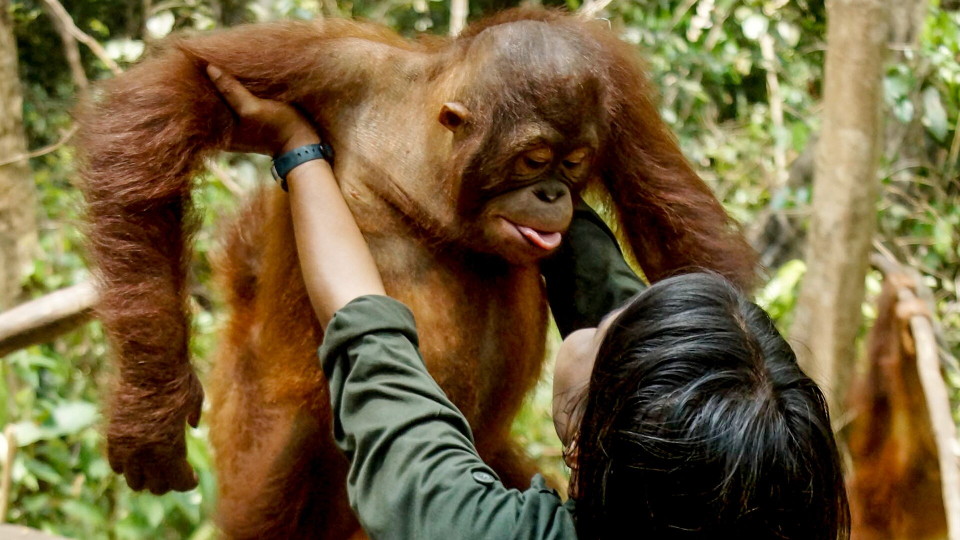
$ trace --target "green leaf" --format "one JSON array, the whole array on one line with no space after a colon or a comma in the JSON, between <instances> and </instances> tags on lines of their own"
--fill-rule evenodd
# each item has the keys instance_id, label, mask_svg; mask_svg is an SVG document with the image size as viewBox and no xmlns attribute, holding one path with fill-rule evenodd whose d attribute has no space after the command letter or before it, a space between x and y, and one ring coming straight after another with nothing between
<instances>
[{"instance_id":1,"label":"green leaf","mask_svg":"<svg viewBox=\"0 0 960 540\"><path fill-rule=\"evenodd\" d=\"M119 522L113 526L115 537L119 539L139 539L144 538L145 532L142 527L128 519Z\"/></svg>"},{"instance_id":2,"label":"green leaf","mask_svg":"<svg viewBox=\"0 0 960 540\"><path fill-rule=\"evenodd\" d=\"M933 247L941 256L948 257L953 249L957 244L957 240L955 236L956 232L954 226L945 219L941 219L936 222L933 232Z\"/></svg>"},{"instance_id":3,"label":"green leaf","mask_svg":"<svg viewBox=\"0 0 960 540\"><path fill-rule=\"evenodd\" d=\"M29 458L31 459L25 459L25 465L29 472L39 479L43 481L54 485L58 485L62 483L63 479L57 470L46 463L35 459Z\"/></svg>"},{"instance_id":4,"label":"green leaf","mask_svg":"<svg viewBox=\"0 0 960 540\"><path fill-rule=\"evenodd\" d=\"M91 403L78 401L76 402L66 402L59 405L52 410L52 418L56 432L62 435L74 434L94 424L98 416L97 407Z\"/></svg>"},{"instance_id":5,"label":"green leaf","mask_svg":"<svg viewBox=\"0 0 960 540\"><path fill-rule=\"evenodd\" d=\"M106 525L105 514L100 508L90 502L72 499L69 499L62 502L62 509L69 520L85 524L90 528L100 529Z\"/></svg>"},{"instance_id":6,"label":"green leaf","mask_svg":"<svg viewBox=\"0 0 960 540\"><path fill-rule=\"evenodd\" d=\"M218 536L217 530L212 522L205 522L198 527L189 538L188 540L215 540Z\"/></svg>"},{"instance_id":7,"label":"green leaf","mask_svg":"<svg viewBox=\"0 0 960 540\"><path fill-rule=\"evenodd\" d=\"M765 17L759 14L753 14L746 18L741 25L744 36L752 40L758 40L763 35L767 33L769 25L769 20Z\"/></svg>"},{"instance_id":8,"label":"green leaf","mask_svg":"<svg viewBox=\"0 0 960 540\"><path fill-rule=\"evenodd\" d=\"M791 47L796 47L800 40L800 29L795 25L786 21L779 21L776 26L777 32L787 45Z\"/></svg>"},{"instance_id":9,"label":"green leaf","mask_svg":"<svg viewBox=\"0 0 960 540\"><path fill-rule=\"evenodd\" d=\"M158 527L163 520L165 515L164 499L152 496L145 495L138 500L140 509L143 513L150 527L154 528Z\"/></svg>"},{"instance_id":10,"label":"green leaf","mask_svg":"<svg viewBox=\"0 0 960 540\"><path fill-rule=\"evenodd\" d=\"M163 11L147 19L145 26L151 37L155 39L161 38L167 35L172 31L175 21L175 15L170 11Z\"/></svg>"},{"instance_id":11,"label":"green leaf","mask_svg":"<svg viewBox=\"0 0 960 540\"><path fill-rule=\"evenodd\" d=\"M114 60L120 62L132 62L140 58L144 51L145 47L144 42L127 38L109 40L104 47L109 57Z\"/></svg>"},{"instance_id":12,"label":"green leaf","mask_svg":"<svg viewBox=\"0 0 960 540\"><path fill-rule=\"evenodd\" d=\"M26 420L14 424L14 432L16 436L17 446L21 448L26 447L42 439L47 438L48 434L38 425L32 421Z\"/></svg>"},{"instance_id":13,"label":"green leaf","mask_svg":"<svg viewBox=\"0 0 960 540\"><path fill-rule=\"evenodd\" d=\"M895 117L902 123L907 124L913 119L915 111L914 104L910 100L904 99L894 103L892 109Z\"/></svg>"},{"instance_id":14,"label":"green leaf","mask_svg":"<svg viewBox=\"0 0 960 540\"><path fill-rule=\"evenodd\" d=\"M884 78L883 85L888 102L895 102L905 98L911 87L912 81L908 80L908 75L895 72Z\"/></svg>"},{"instance_id":15,"label":"green leaf","mask_svg":"<svg viewBox=\"0 0 960 540\"><path fill-rule=\"evenodd\" d=\"M88 22L90 29L95 33L101 36L110 36L110 30L104 23L97 19L90 19Z\"/></svg>"},{"instance_id":16,"label":"green leaf","mask_svg":"<svg viewBox=\"0 0 960 540\"><path fill-rule=\"evenodd\" d=\"M923 98L924 110L922 119L922 123L935 138L940 142L945 142L949 128L947 113L942 102L940 94L935 87L929 86L923 92Z\"/></svg>"}]
</instances>

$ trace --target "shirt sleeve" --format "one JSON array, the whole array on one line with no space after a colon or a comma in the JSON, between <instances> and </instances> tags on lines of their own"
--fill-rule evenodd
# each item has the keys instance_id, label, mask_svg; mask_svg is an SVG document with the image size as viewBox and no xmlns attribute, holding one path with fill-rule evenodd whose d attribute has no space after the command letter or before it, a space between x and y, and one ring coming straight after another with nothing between
<instances>
[{"instance_id":1,"label":"shirt sleeve","mask_svg":"<svg viewBox=\"0 0 960 540\"><path fill-rule=\"evenodd\" d=\"M557 253L542 264L541 269L545 279L548 298L554 318L563 337L580 328L596 327L606 314L621 306L646 287L626 262L614 235L599 216L585 202L579 201L575 207L574 215L564 243Z\"/></svg>"},{"instance_id":2,"label":"shirt sleeve","mask_svg":"<svg viewBox=\"0 0 960 540\"><path fill-rule=\"evenodd\" d=\"M335 441L351 462L346 485L350 503L366 532L373 538L403 539L494 538L576 538L573 517L556 493L537 480L527 491L508 490L477 454L469 425L426 370L417 346L417 334L412 313L402 303L384 296L365 296L354 300L333 315L318 354L330 387Z\"/></svg>"}]
</instances>

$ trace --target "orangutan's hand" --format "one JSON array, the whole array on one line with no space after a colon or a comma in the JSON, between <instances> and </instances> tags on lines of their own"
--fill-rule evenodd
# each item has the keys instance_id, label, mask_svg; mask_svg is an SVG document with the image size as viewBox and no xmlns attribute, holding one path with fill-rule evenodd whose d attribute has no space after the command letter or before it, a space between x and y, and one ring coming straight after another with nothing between
<instances>
[{"instance_id":1,"label":"orangutan's hand","mask_svg":"<svg viewBox=\"0 0 960 540\"><path fill-rule=\"evenodd\" d=\"M199 422L203 398L203 390L195 374L190 372L172 385L174 389L172 395L158 395L155 391L145 394L134 387L121 385L115 395L113 406L114 413L107 430L108 458L110 465L116 473L124 475L129 486L136 491L146 489L155 494L162 494L172 490L186 491L198 486L197 476L187 461L184 428L185 423L196 428Z\"/></svg>"},{"instance_id":2,"label":"orangutan's hand","mask_svg":"<svg viewBox=\"0 0 960 540\"><path fill-rule=\"evenodd\" d=\"M239 121L232 133L227 150L231 151L260 153L275 156L304 145L319 143L320 141L315 129L293 106L282 102L259 98L250 93L243 85L232 76L213 65L207 65L207 74L237 116Z\"/></svg>"}]
</instances>

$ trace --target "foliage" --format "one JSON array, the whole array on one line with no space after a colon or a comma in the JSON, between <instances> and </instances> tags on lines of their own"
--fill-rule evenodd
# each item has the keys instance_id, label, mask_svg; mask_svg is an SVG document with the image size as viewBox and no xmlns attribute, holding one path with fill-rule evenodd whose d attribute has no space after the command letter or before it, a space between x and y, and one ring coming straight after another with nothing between
<instances>
[{"instance_id":1,"label":"foliage","mask_svg":"<svg viewBox=\"0 0 960 540\"><path fill-rule=\"evenodd\" d=\"M917 51L905 51L900 60L888 70L885 82L887 104L897 121L896 128L888 131L885 195L878 212L880 233L883 244L895 255L923 273L937 300L938 312L954 357L960 353L960 221L960 67L960 14L931 7Z\"/></svg>"},{"instance_id":2,"label":"foliage","mask_svg":"<svg viewBox=\"0 0 960 540\"><path fill-rule=\"evenodd\" d=\"M810 200L809 172L785 166L810 152L815 138L824 56L825 12L822 0L616 0L607 10L613 27L643 51L662 96L662 110L691 159L755 239L769 216L802 216ZM210 538L215 532L210 519L215 488L205 428L189 431L189 460L200 473L201 487L189 493L158 496L131 493L104 459L100 413L109 382L106 348L99 325L92 324L54 343L19 351L2 360L0 425L16 424L20 450L15 461L13 502L9 520L78 538ZM884 166L885 195L878 209L877 244L923 272L936 296L937 310L954 356L960 353L960 240L960 191L957 156L960 151L960 15L933 2L917 47L893 52L884 84L889 120ZM382 21L411 36L418 31L447 33L450 5L440 0L281 0L257 3L239 0L184 0L179 2L133 3L120 0L64 0L64 4L80 28L100 41L121 66L129 65L156 40L175 30L200 29L285 17L308 18L319 14L359 16ZM70 127L75 90L58 36L38 0L12 0L24 97L24 116L30 148L56 143ZM80 245L80 196L71 182L75 175L72 149L68 146L30 161L41 201L41 256L25 286L32 295L38 295L87 278ZM197 195L205 219L197 243L194 357L203 372L210 359L221 314L211 286L207 255L215 245L215 217L230 214L236 199L219 180L205 178ZM549 369L513 429L549 473L564 474L550 419ZM774 269L758 299L786 329L804 265L799 259ZM245 189L262 180L263 163L235 156L220 162ZM101 61L81 46L83 65L91 81L111 76ZM515 0L471 0L472 17L515 4ZM545 4L578 8L579 0L556 0ZM782 122L774 117L774 103L782 108ZM773 74L778 90L769 85Z\"/></svg>"}]
</instances>

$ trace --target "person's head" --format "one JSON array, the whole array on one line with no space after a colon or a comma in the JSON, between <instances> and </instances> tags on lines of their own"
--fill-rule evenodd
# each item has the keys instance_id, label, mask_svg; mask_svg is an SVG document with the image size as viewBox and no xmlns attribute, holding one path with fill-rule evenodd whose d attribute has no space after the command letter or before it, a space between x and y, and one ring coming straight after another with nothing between
<instances>
[{"instance_id":1,"label":"person's head","mask_svg":"<svg viewBox=\"0 0 960 540\"><path fill-rule=\"evenodd\" d=\"M824 397L816 384L799 369L793 352L765 312L718 275L697 272L668 279L652 286L595 328L570 334L558 354L554 395L557 429L566 447L576 442L571 489L577 496L577 526L582 538L615 537L632 534L654 538L758 538L831 539L848 536L849 514L839 458ZM588 379L586 393L578 392Z\"/></svg>"}]
</instances>

